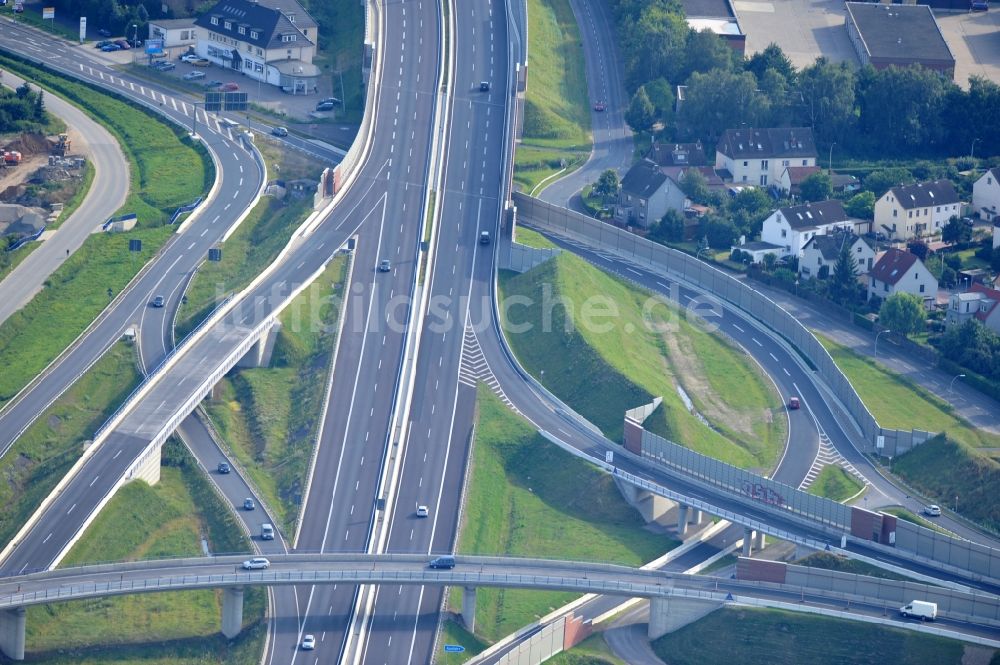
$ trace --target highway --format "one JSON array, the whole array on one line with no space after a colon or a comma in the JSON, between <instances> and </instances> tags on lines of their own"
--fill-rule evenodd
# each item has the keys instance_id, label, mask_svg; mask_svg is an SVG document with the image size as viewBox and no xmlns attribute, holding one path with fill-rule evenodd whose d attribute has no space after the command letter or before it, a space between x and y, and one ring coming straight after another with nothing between
<instances>
[{"instance_id":1,"label":"highway","mask_svg":"<svg viewBox=\"0 0 1000 665\"><path fill-rule=\"evenodd\" d=\"M44 98L46 108L79 134L87 145L87 158L95 172L91 187L78 208L62 221L58 229L0 282L0 291L4 296L0 301L0 324L22 307L41 289L48 278L66 259L68 255L76 251L99 224L111 216L124 203L129 187L128 165L116 141L109 131L78 108L56 95L47 94ZM16 88L25 81L11 72L2 72L3 84ZM70 154L80 154L83 146L75 146Z\"/></svg>"},{"instance_id":2,"label":"highway","mask_svg":"<svg viewBox=\"0 0 1000 665\"><path fill-rule=\"evenodd\" d=\"M554 560L459 556L452 570L429 569L426 555L333 555L304 554L271 556L269 569L249 571L242 569L243 556L159 560L81 567L0 580L0 609L115 595L258 585L283 586L312 582L324 586L377 582L383 589L417 588L421 585L548 589L631 597L660 598L674 596L724 604L731 593L734 601L766 606L778 604L841 611L846 618L873 619L899 627L923 627L920 621L907 621L896 617L897 603L846 593L787 585L642 570L617 565ZM932 627L954 638L970 638L998 647L997 632L1000 608L993 602L979 606L975 617L951 616L942 610ZM321 653L309 654L310 662L328 662ZM414 618L401 611L403 620Z\"/></svg>"}]
</instances>

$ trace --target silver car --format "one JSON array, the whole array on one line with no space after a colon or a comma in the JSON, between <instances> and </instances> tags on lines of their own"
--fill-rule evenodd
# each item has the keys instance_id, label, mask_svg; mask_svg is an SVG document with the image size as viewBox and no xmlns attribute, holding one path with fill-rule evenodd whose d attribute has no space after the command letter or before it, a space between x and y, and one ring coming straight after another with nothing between
<instances>
[{"instance_id":1,"label":"silver car","mask_svg":"<svg viewBox=\"0 0 1000 665\"><path fill-rule=\"evenodd\" d=\"M243 569L248 570L260 570L269 568L270 564L269 559L262 557L255 557L245 561L242 564Z\"/></svg>"}]
</instances>

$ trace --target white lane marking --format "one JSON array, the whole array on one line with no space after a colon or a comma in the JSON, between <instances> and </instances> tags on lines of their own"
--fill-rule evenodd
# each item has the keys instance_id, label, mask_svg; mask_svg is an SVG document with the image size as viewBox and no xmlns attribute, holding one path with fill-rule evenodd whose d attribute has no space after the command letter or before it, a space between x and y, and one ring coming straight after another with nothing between
<instances>
[{"instance_id":1,"label":"white lane marking","mask_svg":"<svg viewBox=\"0 0 1000 665\"><path fill-rule=\"evenodd\" d=\"M758 345L758 346L763 347L763 344L754 337L751 337L752 341Z\"/></svg>"},{"instance_id":2,"label":"white lane marking","mask_svg":"<svg viewBox=\"0 0 1000 665\"><path fill-rule=\"evenodd\" d=\"M738 325L734 323L733 326L733 327L741 333L745 333L745 330Z\"/></svg>"}]
</instances>

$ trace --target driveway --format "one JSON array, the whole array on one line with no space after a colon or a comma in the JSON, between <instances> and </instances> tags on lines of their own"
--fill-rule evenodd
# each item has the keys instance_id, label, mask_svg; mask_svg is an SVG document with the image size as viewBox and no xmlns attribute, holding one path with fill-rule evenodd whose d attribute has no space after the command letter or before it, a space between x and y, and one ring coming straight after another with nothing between
<instances>
[{"instance_id":1,"label":"driveway","mask_svg":"<svg viewBox=\"0 0 1000 665\"><path fill-rule=\"evenodd\" d=\"M1000 15L995 11L973 13L963 12L936 13L938 23L944 37L956 60L955 82L967 90L969 76L977 75L995 82L1000 81L1000 39L997 34L1000 30Z\"/></svg>"}]
</instances>

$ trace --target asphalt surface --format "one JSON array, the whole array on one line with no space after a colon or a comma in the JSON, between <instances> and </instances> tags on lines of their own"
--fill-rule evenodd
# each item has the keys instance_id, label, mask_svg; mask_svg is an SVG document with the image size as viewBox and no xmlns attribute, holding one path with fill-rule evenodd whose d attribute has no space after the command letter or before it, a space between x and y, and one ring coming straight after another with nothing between
<instances>
[{"instance_id":1,"label":"asphalt surface","mask_svg":"<svg viewBox=\"0 0 1000 665\"><path fill-rule=\"evenodd\" d=\"M124 202L129 189L129 175L128 164L115 139L106 129L81 110L55 94L47 93L44 98L46 109L58 117L80 134L89 147L87 158L95 171L92 186L77 209L62 221L58 229L0 282L0 324L25 305L44 285L49 276L73 253L78 249L97 226L115 213ZM24 80L10 72L2 72L2 79L5 85L17 88Z\"/></svg>"},{"instance_id":2,"label":"asphalt surface","mask_svg":"<svg viewBox=\"0 0 1000 665\"><path fill-rule=\"evenodd\" d=\"M634 148L632 133L624 119L629 103L618 65L617 43L614 34L614 23L608 3L603 0L569 0L579 28L585 59L585 67L591 106L591 124L594 144L589 159L581 168L545 186L539 196L542 200L579 211L584 210L579 194L585 185L594 183L605 169L615 169L622 177L631 165ZM607 109L601 113L593 107L598 103L604 103Z\"/></svg>"}]
</instances>

